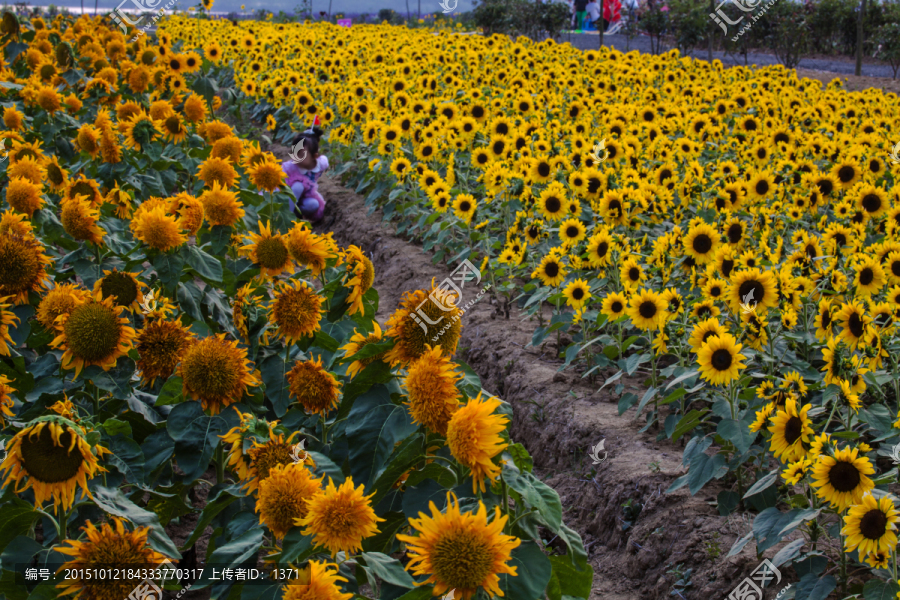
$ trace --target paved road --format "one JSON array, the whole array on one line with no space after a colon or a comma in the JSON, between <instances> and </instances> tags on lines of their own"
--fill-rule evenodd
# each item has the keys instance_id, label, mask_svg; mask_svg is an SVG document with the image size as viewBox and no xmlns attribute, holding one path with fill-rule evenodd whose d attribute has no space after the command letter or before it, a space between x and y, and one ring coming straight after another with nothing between
<instances>
[{"instance_id":1,"label":"paved road","mask_svg":"<svg viewBox=\"0 0 900 600\"><path fill-rule=\"evenodd\" d=\"M855 71L855 63L850 61L829 59L801 59L799 68L853 75ZM624 52L628 50L637 50L643 53L650 53L650 37L643 35L631 39L630 47L624 35L604 35L604 44ZM569 42L577 48L585 50L598 48L598 34L562 34L560 42ZM882 77L893 78L893 70L886 65L862 64L862 75L873 77ZM749 53L747 57L748 64L755 64L761 66L767 65L780 64L780 62L773 54ZM726 55L722 52L713 52L714 58L719 58L725 65L744 65L744 55ZM691 56L695 58L705 60L708 52L704 49L691 52Z\"/></svg>"}]
</instances>

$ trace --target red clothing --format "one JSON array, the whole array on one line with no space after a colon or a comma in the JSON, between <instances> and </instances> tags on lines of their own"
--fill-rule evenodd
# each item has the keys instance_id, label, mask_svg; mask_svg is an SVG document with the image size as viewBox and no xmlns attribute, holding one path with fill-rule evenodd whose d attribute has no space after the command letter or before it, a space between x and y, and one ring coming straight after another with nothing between
<instances>
[{"instance_id":1,"label":"red clothing","mask_svg":"<svg viewBox=\"0 0 900 600\"><path fill-rule=\"evenodd\" d=\"M621 0L604 0L603 15L604 19L611 23L619 21L621 18Z\"/></svg>"}]
</instances>

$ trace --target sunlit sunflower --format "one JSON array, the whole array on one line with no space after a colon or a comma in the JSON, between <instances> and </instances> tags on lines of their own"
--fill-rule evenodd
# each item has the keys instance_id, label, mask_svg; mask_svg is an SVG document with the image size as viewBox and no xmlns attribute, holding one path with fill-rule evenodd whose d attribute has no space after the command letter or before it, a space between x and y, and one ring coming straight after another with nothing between
<instances>
[{"instance_id":1,"label":"sunlit sunflower","mask_svg":"<svg viewBox=\"0 0 900 600\"><path fill-rule=\"evenodd\" d=\"M518 576L517 567L509 565L512 551L522 543L519 539L502 533L509 517L501 514L499 506L495 508L494 519L489 523L486 506L479 500L477 513L467 512L461 513L458 499L448 492L446 510L442 513L433 502L429 502L431 516L420 513L419 519L409 519L410 526L418 532L416 536L397 534L396 538L407 545L407 551L413 558L406 567L417 576L428 576L424 583L434 585L433 595L441 595L451 590L463 600L471 600L481 587L488 595L504 596L499 586L500 575Z\"/></svg>"},{"instance_id":2,"label":"sunlit sunflower","mask_svg":"<svg viewBox=\"0 0 900 600\"><path fill-rule=\"evenodd\" d=\"M866 456L858 456L860 449L847 447L843 449L835 449L833 457L827 454L818 455L816 464L813 469L813 486L818 497L828 502L836 509L841 512L853 504L859 504L865 494L874 488L874 482L867 476L875 474L875 470Z\"/></svg>"},{"instance_id":3,"label":"sunlit sunflower","mask_svg":"<svg viewBox=\"0 0 900 600\"><path fill-rule=\"evenodd\" d=\"M248 387L257 387L260 383L250 366L246 349L238 348L238 341L227 341L224 333L193 341L184 352L177 371L183 382L183 396L201 400L203 408L213 415L219 414L221 410L241 400Z\"/></svg>"},{"instance_id":4,"label":"sunlit sunflower","mask_svg":"<svg viewBox=\"0 0 900 600\"><path fill-rule=\"evenodd\" d=\"M558 257L553 254L549 254L542 258L540 263L531 274L532 279L538 279L545 285L554 287L560 285L565 278L566 273L566 269Z\"/></svg>"},{"instance_id":5,"label":"sunlit sunflower","mask_svg":"<svg viewBox=\"0 0 900 600\"><path fill-rule=\"evenodd\" d=\"M313 336L320 328L320 321L322 317L322 298L307 282L298 280L289 280L278 283L273 290L273 296L268 308L268 320L276 329L276 339L281 338L290 343L300 342L303 338Z\"/></svg>"},{"instance_id":6,"label":"sunlit sunflower","mask_svg":"<svg viewBox=\"0 0 900 600\"><path fill-rule=\"evenodd\" d=\"M52 499L57 513L61 509L68 511L74 503L77 489L79 485L86 496L91 497L87 482L95 476L106 471L97 460L109 452L101 446L91 446L86 439L88 432L74 422L57 415L36 418L6 443L7 456L0 466L5 478L3 487L15 482L14 493L19 494L29 489L33 489L35 506L39 508L46 501Z\"/></svg>"},{"instance_id":7,"label":"sunlit sunflower","mask_svg":"<svg viewBox=\"0 0 900 600\"><path fill-rule=\"evenodd\" d=\"M214 182L218 183L225 189L230 189L234 184L237 177L237 173L229 160L221 158L209 157L200 165L197 176L208 188L212 188Z\"/></svg>"},{"instance_id":8,"label":"sunlit sunflower","mask_svg":"<svg viewBox=\"0 0 900 600\"><path fill-rule=\"evenodd\" d=\"M154 120L144 113L139 113L132 117L123 124L123 134L125 138L125 145L130 148L140 152L148 145L162 137L162 133L160 123Z\"/></svg>"},{"instance_id":9,"label":"sunlit sunflower","mask_svg":"<svg viewBox=\"0 0 900 600\"><path fill-rule=\"evenodd\" d=\"M494 414L502 402L496 398L488 398L483 400L479 391L479 395L457 410L451 418L447 427L447 443L453 457L463 465L470 469L473 477L473 494L480 488L482 494L486 491L484 479L493 480L499 476L500 468L492 460L508 446L507 442L499 435L507 426L509 419L506 415Z\"/></svg>"},{"instance_id":10,"label":"sunlit sunflower","mask_svg":"<svg viewBox=\"0 0 900 600\"><path fill-rule=\"evenodd\" d=\"M355 245L351 245L343 254L343 258L346 271L344 279L344 286L349 288L350 292L345 301L351 305L347 312L348 316L358 313L364 313L363 302L363 297L373 285L375 274L373 265L370 259L366 257L362 250Z\"/></svg>"},{"instance_id":11,"label":"sunlit sunflower","mask_svg":"<svg viewBox=\"0 0 900 600\"><path fill-rule=\"evenodd\" d=\"M367 334L361 333L355 330L348 343L340 349L344 351L344 358L350 358L359 352L369 344L378 344L384 340L381 328L376 321L372 321L373 331ZM352 379L369 365L375 362L384 360L387 350L381 352L368 357L355 360L350 363L347 368L347 376Z\"/></svg>"},{"instance_id":12,"label":"sunlit sunflower","mask_svg":"<svg viewBox=\"0 0 900 600\"><path fill-rule=\"evenodd\" d=\"M424 425L428 430L443 435L447 435L447 427L451 417L458 408L460 395L455 385L462 377L449 356L444 355L440 346L433 347L429 345L421 356L409 366L407 375L403 382L403 387L406 392L408 409L414 423Z\"/></svg>"},{"instance_id":13,"label":"sunlit sunflower","mask_svg":"<svg viewBox=\"0 0 900 600\"><path fill-rule=\"evenodd\" d=\"M158 319L146 323L144 327L138 333L135 339L135 347L139 355L137 366L141 374L141 379L143 383L152 385L156 378L168 379L174 372L189 344L194 335L177 321Z\"/></svg>"},{"instance_id":14,"label":"sunlit sunflower","mask_svg":"<svg viewBox=\"0 0 900 600\"><path fill-rule=\"evenodd\" d=\"M221 187L218 182L214 182L212 188L204 190L199 199L203 207L203 213L210 227L217 226L233 227L237 222L245 216L243 205L235 193Z\"/></svg>"},{"instance_id":15,"label":"sunlit sunflower","mask_svg":"<svg viewBox=\"0 0 900 600\"><path fill-rule=\"evenodd\" d=\"M766 309L777 306L778 302L777 287L777 279L771 271L762 271L756 268L733 272L730 278L731 283L728 294L727 300L735 313L740 313L742 304L755 307L755 311L764 314Z\"/></svg>"},{"instance_id":16,"label":"sunlit sunflower","mask_svg":"<svg viewBox=\"0 0 900 600\"><path fill-rule=\"evenodd\" d=\"M187 241L187 237L183 232L177 218L167 213L165 206L155 206L149 209L136 211L131 224L132 231L135 238L156 249L165 252L182 245Z\"/></svg>"},{"instance_id":17,"label":"sunlit sunflower","mask_svg":"<svg viewBox=\"0 0 900 600\"><path fill-rule=\"evenodd\" d=\"M632 295L629 302L629 306L627 313L635 327L645 331L656 329L664 322L666 314L666 304L658 293L652 290L645 289Z\"/></svg>"},{"instance_id":18,"label":"sunlit sunflower","mask_svg":"<svg viewBox=\"0 0 900 600\"><path fill-rule=\"evenodd\" d=\"M296 399L308 414L325 414L339 405L341 383L337 381L334 375L323 367L322 359L320 355L316 360L297 361L294 366L286 375L291 397Z\"/></svg>"},{"instance_id":19,"label":"sunlit sunflower","mask_svg":"<svg viewBox=\"0 0 900 600\"><path fill-rule=\"evenodd\" d=\"M720 238L719 234L714 227L705 223L700 223L695 225L691 226L683 242L685 253L693 258L697 264L706 264L712 261L720 243Z\"/></svg>"},{"instance_id":20,"label":"sunlit sunflower","mask_svg":"<svg viewBox=\"0 0 900 600\"><path fill-rule=\"evenodd\" d=\"M328 236L315 234L304 221L297 221L287 236L287 248L292 258L299 264L311 270L313 277L318 277L326 266L328 260L336 254L333 240Z\"/></svg>"},{"instance_id":21,"label":"sunlit sunflower","mask_svg":"<svg viewBox=\"0 0 900 600\"><path fill-rule=\"evenodd\" d=\"M339 576L338 566L314 560L310 560L307 566L296 571L296 576L289 579L287 584L284 588L284 594L281 600L350 600L354 594L341 592L339 582L347 582L346 578Z\"/></svg>"},{"instance_id":22,"label":"sunlit sunflower","mask_svg":"<svg viewBox=\"0 0 900 600\"><path fill-rule=\"evenodd\" d=\"M295 270L284 235L278 233L272 234L271 223L265 223L259 222L260 233L249 232L251 243L242 247L242 251L248 254L251 260L260 270L263 276L277 276L283 273L292 274Z\"/></svg>"},{"instance_id":23,"label":"sunlit sunflower","mask_svg":"<svg viewBox=\"0 0 900 600\"><path fill-rule=\"evenodd\" d=\"M545 219L551 221L559 220L567 215L568 201L565 194L565 187L555 182L549 185L541 194L537 203L537 208Z\"/></svg>"},{"instance_id":24,"label":"sunlit sunflower","mask_svg":"<svg viewBox=\"0 0 900 600\"><path fill-rule=\"evenodd\" d=\"M855 349L864 335L868 326L871 322L871 317L867 315L864 306L854 301L844 304L834 316L834 321L840 325L841 329L840 337L848 347Z\"/></svg>"},{"instance_id":25,"label":"sunlit sunflower","mask_svg":"<svg viewBox=\"0 0 900 600\"><path fill-rule=\"evenodd\" d=\"M385 520L377 517L370 503L371 496L364 496L365 485L354 488L352 477L348 477L338 488L330 478L326 488L307 501L307 515L295 520L295 524L304 527L303 535L314 535L314 544L322 546L331 552L333 558L340 551L350 554L361 550L363 540L379 532L377 524Z\"/></svg>"},{"instance_id":26,"label":"sunlit sunflower","mask_svg":"<svg viewBox=\"0 0 900 600\"><path fill-rule=\"evenodd\" d=\"M898 540L896 532L900 516L891 498L886 495L877 500L872 494L867 493L859 504L852 506L844 517L844 526L841 531L842 535L846 536L844 549L846 553L858 549L860 556L867 554L890 553L896 548Z\"/></svg>"},{"instance_id":27,"label":"sunlit sunflower","mask_svg":"<svg viewBox=\"0 0 900 600\"><path fill-rule=\"evenodd\" d=\"M782 477L788 485L797 485L810 471L813 464L813 459L804 458L790 463L787 468L782 471Z\"/></svg>"},{"instance_id":28,"label":"sunlit sunflower","mask_svg":"<svg viewBox=\"0 0 900 600\"><path fill-rule=\"evenodd\" d=\"M566 299L567 305L576 309L582 308L592 296L590 292L590 287L586 281L582 279L577 279L564 288L563 293Z\"/></svg>"},{"instance_id":29,"label":"sunlit sunflower","mask_svg":"<svg viewBox=\"0 0 900 600\"><path fill-rule=\"evenodd\" d=\"M129 320L122 316L123 306L116 306L112 297L103 298L99 289L90 299L77 305L68 312L58 316L55 325L59 335L50 343L52 347L65 349L60 361L64 369L75 369L75 378L85 366L97 365L106 370L114 367L118 358L128 353L133 346L135 331L129 324Z\"/></svg>"},{"instance_id":30,"label":"sunlit sunflower","mask_svg":"<svg viewBox=\"0 0 900 600\"><path fill-rule=\"evenodd\" d=\"M91 296L90 292L74 283L65 283L59 285L47 292L41 300L37 310L36 318L46 329L51 330L55 327L57 317L63 314L67 314L77 305L88 300Z\"/></svg>"},{"instance_id":31,"label":"sunlit sunflower","mask_svg":"<svg viewBox=\"0 0 900 600\"><path fill-rule=\"evenodd\" d=\"M700 349L711 336L723 336L727 334L729 330L720 324L717 318L711 317L700 322L695 326L688 341L691 348L694 353L698 353Z\"/></svg>"},{"instance_id":32,"label":"sunlit sunflower","mask_svg":"<svg viewBox=\"0 0 900 600\"><path fill-rule=\"evenodd\" d=\"M767 429L773 434L769 444L773 455L784 462L791 462L802 459L806 452L804 445L809 443L810 437L814 432L811 426L811 421L807 415L812 405L805 405L799 409L795 399L790 398L786 400L784 410L779 410L771 420L771 426Z\"/></svg>"},{"instance_id":33,"label":"sunlit sunflower","mask_svg":"<svg viewBox=\"0 0 900 600\"><path fill-rule=\"evenodd\" d=\"M627 310L627 299L623 294L616 292L612 292L605 297L602 303L601 313L607 316L608 321L614 321L624 316Z\"/></svg>"},{"instance_id":34,"label":"sunlit sunflower","mask_svg":"<svg viewBox=\"0 0 900 600\"><path fill-rule=\"evenodd\" d=\"M697 352L697 360L701 377L714 385L725 385L739 378L742 370L747 366L742 362L746 357L740 353L742 345L737 343L735 338L728 333L720 335L713 335L706 340Z\"/></svg>"},{"instance_id":35,"label":"sunlit sunflower","mask_svg":"<svg viewBox=\"0 0 900 600\"><path fill-rule=\"evenodd\" d=\"M284 180L286 176L280 164L274 162L266 161L258 164L249 171L251 181L258 189L270 192L274 191L284 184Z\"/></svg>"},{"instance_id":36,"label":"sunlit sunflower","mask_svg":"<svg viewBox=\"0 0 900 600\"><path fill-rule=\"evenodd\" d=\"M295 524L295 520L305 517L308 513L307 502L322 488L322 479L315 479L305 465L292 462L273 467L259 483L258 497L255 510L260 516L260 522L271 530L275 538L280 540Z\"/></svg>"},{"instance_id":37,"label":"sunlit sunflower","mask_svg":"<svg viewBox=\"0 0 900 600\"><path fill-rule=\"evenodd\" d=\"M428 345L439 345L445 355L451 356L456 353L462 326L460 317L462 313L455 303L456 298L454 293L435 286L433 282L430 290L419 290L404 293L399 306L386 323L386 336L396 339L396 344L385 356L385 360L390 362L392 366L399 364L408 364L424 354Z\"/></svg>"}]
</instances>

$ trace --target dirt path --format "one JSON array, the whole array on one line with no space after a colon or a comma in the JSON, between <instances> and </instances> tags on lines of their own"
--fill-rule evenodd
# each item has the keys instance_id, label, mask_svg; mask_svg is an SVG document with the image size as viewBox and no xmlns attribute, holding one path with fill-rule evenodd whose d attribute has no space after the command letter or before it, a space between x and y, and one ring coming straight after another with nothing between
<instances>
[{"instance_id":1,"label":"dirt path","mask_svg":"<svg viewBox=\"0 0 900 600\"><path fill-rule=\"evenodd\" d=\"M723 519L710 504L720 489L712 485L693 498L684 488L673 494L664 493L673 480L685 472L681 466L682 448L667 441L657 442L655 433L639 433L642 422L618 415L617 398L570 371L558 372L561 362L554 358L553 340L537 348L528 347L536 324L513 307L507 320L494 300L487 295L464 315L459 357L473 367L486 389L514 405L513 438L526 446L534 458L536 474L560 493L566 522L581 534L596 573L591 600L630 600L679 597L669 595L680 576L667 572L681 565L681 570L693 569L693 585L680 591L685 599L723 598L758 565L752 542L737 557L723 559L734 541L749 530L748 522L737 515ZM393 226L383 223L380 210L370 215L361 197L327 176L320 181L320 190L328 202L324 224L335 218L329 228L339 245L359 245L374 262L380 304L377 319L383 325L405 292L425 287L434 279L438 282L450 275L456 265L432 264L432 254L423 252L421 246L395 235ZM622 505L630 500L644 507L633 526L623 531L625 513ZM588 455L593 445L604 439L609 458L596 466ZM624 379L626 390L637 392L644 387L640 380ZM268 149L284 161L288 149L275 144ZM466 302L478 292L463 292ZM777 548L766 553L770 558Z\"/></svg>"}]
</instances>

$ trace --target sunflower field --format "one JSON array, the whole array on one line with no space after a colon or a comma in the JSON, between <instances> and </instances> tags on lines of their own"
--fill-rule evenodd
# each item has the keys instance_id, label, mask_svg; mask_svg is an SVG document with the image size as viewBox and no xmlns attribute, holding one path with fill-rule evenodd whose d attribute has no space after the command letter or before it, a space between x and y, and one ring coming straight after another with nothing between
<instances>
[{"instance_id":1,"label":"sunflower field","mask_svg":"<svg viewBox=\"0 0 900 600\"><path fill-rule=\"evenodd\" d=\"M472 369L455 359L462 322L457 318L433 346L408 313L457 307L438 288L411 292L382 329L374 318L378 305L373 264L357 246L338 247L331 235L317 234L289 213L281 163L215 115L243 97L224 49L210 43L198 53L171 42L126 37L102 18L21 19L4 11L0 24L5 60L0 73L3 204L0 211L0 477L0 597L14 600L63 597L84 600L160 599L161 587L170 597L310 600L462 598L589 598L593 576L580 536L563 522L559 496L532 473L533 461L522 445L509 440L510 405L486 392ZM551 554L543 540L559 539ZM255 45L248 33L241 46Z\"/></svg>"},{"instance_id":2,"label":"sunflower field","mask_svg":"<svg viewBox=\"0 0 900 600\"><path fill-rule=\"evenodd\" d=\"M507 318L512 305L535 323L533 345L549 344L558 354L560 369L573 369L618 396L620 415L632 410L658 438L683 444L685 473L668 490L717 486L716 503L720 515L750 511L752 525L727 554L733 556L753 541L758 555L775 546L774 565L796 567L796 598L884 598L900 592L896 557L898 512L896 495L900 409L900 202L891 147L898 141L898 97L875 90L847 93L838 79L825 86L780 67L736 68L683 58L675 50L657 57L609 50L581 52L568 45L494 36L460 36L381 25L342 30L326 25L239 24L175 17L161 27L161 45L179 52L203 48L208 56L221 54L233 65L237 102L285 143L316 114L324 120L343 182L365 196L367 204L450 266L466 257L487 273Z\"/></svg>"}]
</instances>

